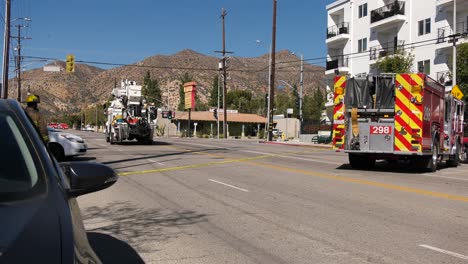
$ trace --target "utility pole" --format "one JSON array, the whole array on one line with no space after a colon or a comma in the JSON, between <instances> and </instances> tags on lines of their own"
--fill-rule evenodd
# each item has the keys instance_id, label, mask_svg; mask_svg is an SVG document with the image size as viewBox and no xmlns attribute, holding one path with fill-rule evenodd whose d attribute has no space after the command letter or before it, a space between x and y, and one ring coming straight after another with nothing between
<instances>
[{"instance_id":1,"label":"utility pole","mask_svg":"<svg viewBox=\"0 0 468 264\"><path fill-rule=\"evenodd\" d=\"M223 7L221 12L222 24L222 51L216 51L214 52L221 53L222 53L222 60L221 64L222 70L223 80L223 91L222 95L223 105L223 132L224 138L227 138L227 110L226 106L227 82L226 58L226 54L231 53L233 52L230 52L226 51L225 42L225 17L227 14L226 10Z\"/></svg>"},{"instance_id":2,"label":"utility pole","mask_svg":"<svg viewBox=\"0 0 468 264\"><path fill-rule=\"evenodd\" d=\"M453 65L452 74L452 87L457 84L456 81L457 81L456 78L457 67L456 63L457 61L456 54L457 50L455 36L453 39L453 52L452 61ZM457 13L456 6L457 8L456 2L458 1L454 0L453 20L453 21L453 34L456 35L457 33L456 29L457 31L456 25L457 27L457 22L456 11Z\"/></svg>"},{"instance_id":3,"label":"utility pole","mask_svg":"<svg viewBox=\"0 0 468 264\"><path fill-rule=\"evenodd\" d=\"M217 139L219 139L219 132L220 128L219 117L220 101L220 77L218 74L218 85L217 102Z\"/></svg>"},{"instance_id":4,"label":"utility pole","mask_svg":"<svg viewBox=\"0 0 468 264\"><path fill-rule=\"evenodd\" d=\"M226 84L226 77L227 79L226 72L226 63L225 36L225 17L227 14L226 10L223 7L221 15L222 19L222 54L223 80L223 134L225 139L227 139L227 117L226 98L227 89Z\"/></svg>"},{"instance_id":5,"label":"utility pole","mask_svg":"<svg viewBox=\"0 0 468 264\"><path fill-rule=\"evenodd\" d=\"M270 95L269 100L270 104L270 108L268 109L269 113L268 141L272 141L273 137L273 112L274 108L275 88L275 62L276 40L276 18L277 0L273 0L273 15L272 36L271 57L271 61L270 84Z\"/></svg>"},{"instance_id":6,"label":"utility pole","mask_svg":"<svg viewBox=\"0 0 468 264\"><path fill-rule=\"evenodd\" d=\"M3 60L3 67L2 92L2 96L3 100L8 98L8 80L9 60L10 28L11 3L11 0L5 0L6 5L5 6L5 20L4 39Z\"/></svg>"},{"instance_id":7,"label":"utility pole","mask_svg":"<svg viewBox=\"0 0 468 264\"><path fill-rule=\"evenodd\" d=\"M300 77L300 86L299 103L299 115L301 124L302 126L303 116L303 112L302 108L303 102L303 54L301 54L301 60Z\"/></svg>"},{"instance_id":8,"label":"utility pole","mask_svg":"<svg viewBox=\"0 0 468 264\"><path fill-rule=\"evenodd\" d=\"M17 36L13 36L10 38L16 38L18 41L17 50L16 67L17 87L17 101L21 103L21 97L22 92L21 87L21 72L22 68L21 63L22 63L21 48L21 40L24 39L32 39L29 37L22 37L21 34L21 28L25 27L27 26L21 25L16 25L17 29ZM20 18L27 21L31 21L31 19L27 18Z\"/></svg>"}]
</instances>

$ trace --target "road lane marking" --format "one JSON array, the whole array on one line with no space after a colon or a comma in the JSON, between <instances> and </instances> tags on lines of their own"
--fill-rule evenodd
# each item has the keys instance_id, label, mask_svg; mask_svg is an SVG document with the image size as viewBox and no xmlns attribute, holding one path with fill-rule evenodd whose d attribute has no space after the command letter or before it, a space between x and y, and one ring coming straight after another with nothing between
<instances>
[{"instance_id":1,"label":"road lane marking","mask_svg":"<svg viewBox=\"0 0 468 264\"><path fill-rule=\"evenodd\" d=\"M278 154L277 157L282 157L292 159L308 161L320 163L330 164L335 165L341 165L344 163L342 162L332 162L319 160L306 158L297 157L293 156ZM267 154L267 153L255 151L248 151L246 150L241 152L245 152L257 154Z\"/></svg>"},{"instance_id":2,"label":"road lane marking","mask_svg":"<svg viewBox=\"0 0 468 264\"><path fill-rule=\"evenodd\" d=\"M241 191L248 192L250 191L242 188L240 188L236 186L221 182L216 180L210 179L208 179L208 180L222 185L236 189Z\"/></svg>"},{"instance_id":3,"label":"road lane marking","mask_svg":"<svg viewBox=\"0 0 468 264\"><path fill-rule=\"evenodd\" d=\"M203 163L180 166L165 168L138 171L124 172L118 173L119 176L124 176L142 174L156 173L170 171L174 171L188 169L198 168L210 166L215 165L226 164L231 163L242 162L267 158L272 157L272 155L262 155L264 156L259 156L246 158L236 159L229 159L221 161Z\"/></svg>"},{"instance_id":4,"label":"road lane marking","mask_svg":"<svg viewBox=\"0 0 468 264\"><path fill-rule=\"evenodd\" d=\"M149 161L153 163L158 163L156 164L164 165L164 164L158 161L156 161L152 159L146 159Z\"/></svg>"},{"instance_id":5,"label":"road lane marking","mask_svg":"<svg viewBox=\"0 0 468 264\"><path fill-rule=\"evenodd\" d=\"M428 249L441 253L449 255L455 257L465 260L468 260L468 256L467 256L457 253L442 249L428 245L422 244L421 244L418 246Z\"/></svg>"},{"instance_id":6,"label":"road lane marking","mask_svg":"<svg viewBox=\"0 0 468 264\"><path fill-rule=\"evenodd\" d=\"M372 181L362 179L343 176L332 175L323 173L292 168L262 163L247 160L242 162L259 166L265 167L276 170L287 171L317 177L336 180L370 186L378 187L390 190L393 190L410 193L414 193L422 195L446 199L456 201L468 202L468 196L455 195L421 189L403 186Z\"/></svg>"}]
</instances>

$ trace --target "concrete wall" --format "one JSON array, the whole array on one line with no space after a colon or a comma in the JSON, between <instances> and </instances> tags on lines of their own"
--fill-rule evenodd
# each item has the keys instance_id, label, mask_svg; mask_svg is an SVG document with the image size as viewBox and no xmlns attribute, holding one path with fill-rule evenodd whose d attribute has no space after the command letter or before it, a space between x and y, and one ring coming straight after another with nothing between
<instances>
[{"instance_id":1,"label":"concrete wall","mask_svg":"<svg viewBox=\"0 0 468 264\"><path fill-rule=\"evenodd\" d=\"M294 118L287 118L289 119L283 118L285 119L276 119L275 122L277 122L276 128L277 128L282 132L286 134L287 138L299 138L300 127L300 123L298 119Z\"/></svg>"}]
</instances>

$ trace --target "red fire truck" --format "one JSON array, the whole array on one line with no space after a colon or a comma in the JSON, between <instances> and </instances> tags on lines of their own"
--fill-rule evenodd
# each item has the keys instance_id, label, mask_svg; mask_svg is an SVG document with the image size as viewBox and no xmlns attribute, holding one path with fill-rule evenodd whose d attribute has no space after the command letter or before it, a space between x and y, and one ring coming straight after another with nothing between
<instances>
[{"instance_id":1,"label":"red fire truck","mask_svg":"<svg viewBox=\"0 0 468 264\"><path fill-rule=\"evenodd\" d=\"M450 93L445 93L445 87L428 76L423 74L384 74L363 78L348 78L344 76L335 77L334 90L333 144L334 150L348 152L351 167L363 169L373 166L376 160L382 159L390 161L403 160L409 160L417 167L425 170L436 171L439 161L446 161L447 166L458 166L459 162L466 158L463 140L463 134L464 102L458 99Z\"/></svg>"}]
</instances>

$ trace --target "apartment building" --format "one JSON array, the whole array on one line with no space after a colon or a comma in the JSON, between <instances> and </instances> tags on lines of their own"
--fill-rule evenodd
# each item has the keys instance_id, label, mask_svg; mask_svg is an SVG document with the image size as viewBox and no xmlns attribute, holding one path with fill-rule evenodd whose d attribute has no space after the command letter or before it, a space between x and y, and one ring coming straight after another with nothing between
<instances>
[{"instance_id":1,"label":"apartment building","mask_svg":"<svg viewBox=\"0 0 468 264\"><path fill-rule=\"evenodd\" d=\"M428 74L433 78L442 82L450 81L450 67L453 48L447 36L457 33L468 32L468 0L407 0L403 1L373 0L339 0L327 5L328 18L326 36L327 51L326 76L330 81L337 73L355 76L379 73L375 65L379 58L390 56L396 52L404 51L414 56L414 64L411 72L422 72ZM468 42L468 37L457 41L457 45Z\"/></svg>"}]
</instances>

